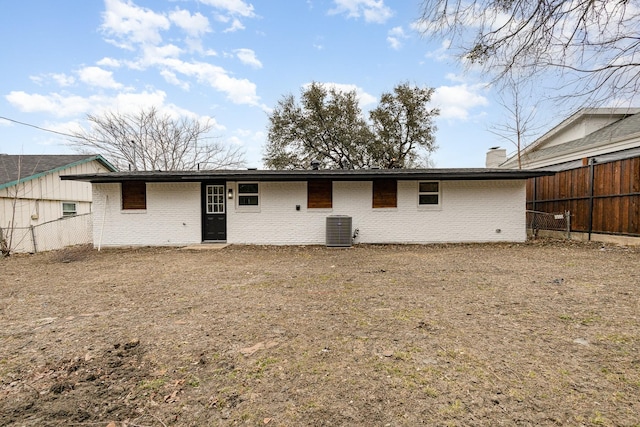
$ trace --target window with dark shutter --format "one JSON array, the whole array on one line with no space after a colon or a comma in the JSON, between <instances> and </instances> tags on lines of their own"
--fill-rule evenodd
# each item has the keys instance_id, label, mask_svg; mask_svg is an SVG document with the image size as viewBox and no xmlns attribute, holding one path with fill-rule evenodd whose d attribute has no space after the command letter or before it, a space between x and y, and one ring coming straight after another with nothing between
<instances>
[{"instance_id":1,"label":"window with dark shutter","mask_svg":"<svg viewBox=\"0 0 640 427\"><path fill-rule=\"evenodd\" d=\"M307 183L307 189L308 201L307 206L309 209L332 208L332 181L328 180L309 180Z\"/></svg>"},{"instance_id":2,"label":"window with dark shutter","mask_svg":"<svg viewBox=\"0 0 640 427\"><path fill-rule=\"evenodd\" d=\"M397 208L397 180L380 179L382 180L373 180L373 203L372 201L373 208Z\"/></svg>"},{"instance_id":3,"label":"window with dark shutter","mask_svg":"<svg viewBox=\"0 0 640 427\"><path fill-rule=\"evenodd\" d=\"M135 209L140 210L146 209L146 183L143 181L125 181L121 183L122 193L122 210L133 210Z\"/></svg>"}]
</instances>

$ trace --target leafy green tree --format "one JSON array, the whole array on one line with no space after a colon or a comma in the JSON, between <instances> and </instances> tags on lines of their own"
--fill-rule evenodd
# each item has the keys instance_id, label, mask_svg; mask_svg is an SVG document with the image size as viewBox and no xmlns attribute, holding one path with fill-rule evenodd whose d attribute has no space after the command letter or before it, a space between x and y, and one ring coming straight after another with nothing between
<instances>
[{"instance_id":1,"label":"leafy green tree","mask_svg":"<svg viewBox=\"0 0 640 427\"><path fill-rule=\"evenodd\" d=\"M299 104L293 95L283 96L269 117L268 141L263 159L267 167L275 169L306 169L315 159L322 168L337 169L357 169L375 166L384 168L397 167L410 167L418 165L419 149L428 154L435 150L432 118L438 114L438 109L429 109L428 105L433 89L423 89L404 84L396 86L393 93L383 93L379 106L371 111L367 121L360 107L355 90L346 92L314 82L302 91Z\"/></svg>"},{"instance_id":2,"label":"leafy green tree","mask_svg":"<svg viewBox=\"0 0 640 427\"><path fill-rule=\"evenodd\" d=\"M370 112L375 138L372 148L373 156L382 168L401 167L413 167L419 165L424 165L424 159L420 158L418 149L422 149L428 155L437 149L434 138L435 128L432 118L439 114L439 110L427 108L433 93L433 88L420 88L404 83L395 87L392 93L384 93L381 97L379 106Z\"/></svg>"}]
</instances>

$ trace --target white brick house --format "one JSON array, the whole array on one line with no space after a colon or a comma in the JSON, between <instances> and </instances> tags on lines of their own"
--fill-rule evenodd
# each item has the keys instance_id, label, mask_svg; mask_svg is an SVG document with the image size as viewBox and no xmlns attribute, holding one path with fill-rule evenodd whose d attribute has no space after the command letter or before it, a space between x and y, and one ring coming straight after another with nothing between
<instances>
[{"instance_id":1,"label":"white brick house","mask_svg":"<svg viewBox=\"0 0 640 427\"><path fill-rule=\"evenodd\" d=\"M389 170L344 170L270 171L266 170L175 172L130 172L71 176L63 178L93 182L94 246L173 245L177 246L210 242L223 242L237 244L327 244L327 217L344 216L351 218L350 234L357 232L354 243L411 243L525 241L525 183L527 178L551 174L539 171L479 169L444 169L406 170L393 169Z\"/></svg>"}]
</instances>

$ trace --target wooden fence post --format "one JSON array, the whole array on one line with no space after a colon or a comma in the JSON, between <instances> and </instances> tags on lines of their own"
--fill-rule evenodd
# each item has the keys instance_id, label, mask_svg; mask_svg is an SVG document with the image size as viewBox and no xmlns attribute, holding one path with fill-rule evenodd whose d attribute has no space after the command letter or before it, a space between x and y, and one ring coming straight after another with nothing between
<instances>
[{"instance_id":1,"label":"wooden fence post","mask_svg":"<svg viewBox=\"0 0 640 427\"><path fill-rule=\"evenodd\" d=\"M596 160L592 157L589 161L589 201L588 224L588 241L591 241L592 230L593 226L593 220L594 198L594 181L595 177L594 171L594 167Z\"/></svg>"},{"instance_id":2,"label":"wooden fence post","mask_svg":"<svg viewBox=\"0 0 640 427\"><path fill-rule=\"evenodd\" d=\"M30 228L32 240L34 251L34 253L37 253L37 247L35 233L33 224L32 226L31 224Z\"/></svg>"}]
</instances>

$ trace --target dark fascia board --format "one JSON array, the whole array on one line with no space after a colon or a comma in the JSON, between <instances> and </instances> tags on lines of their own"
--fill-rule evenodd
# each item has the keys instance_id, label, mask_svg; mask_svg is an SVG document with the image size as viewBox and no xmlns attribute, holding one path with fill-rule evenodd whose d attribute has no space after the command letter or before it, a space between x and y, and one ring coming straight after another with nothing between
<instances>
[{"instance_id":1,"label":"dark fascia board","mask_svg":"<svg viewBox=\"0 0 640 427\"><path fill-rule=\"evenodd\" d=\"M163 182L237 181L306 181L312 179L324 179L336 181L370 181L376 179L416 180L504 180L525 179L542 176L553 175L554 171L501 169L469 168L457 169L370 169L348 170L228 170L206 171L169 171L119 172L95 174L67 175L60 178L64 180L77 180L95 183L104 183L128 181Z\"/></svg>"}]
</instances>

